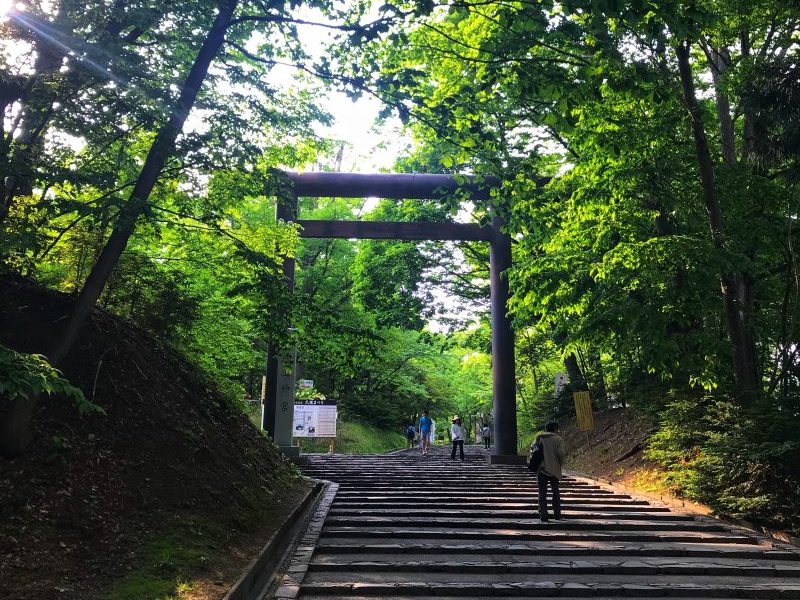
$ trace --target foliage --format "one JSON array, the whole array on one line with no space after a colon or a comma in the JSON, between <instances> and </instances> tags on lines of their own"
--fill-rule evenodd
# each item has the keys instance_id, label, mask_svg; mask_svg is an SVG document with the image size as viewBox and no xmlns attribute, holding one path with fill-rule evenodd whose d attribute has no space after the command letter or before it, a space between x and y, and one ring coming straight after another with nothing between
<instances>
[{"instance_id":1,"label":"foliage","mask_svg":"<svg viewBox=\"0 0 800 600\"><path fill-rule=\"evenodd\" d=\"M452 412L471 397L479 397L484 407L491 396L486 390L489 360L484 360L480 367L464 370L462 359L471 349L468 345L438 334L418 330L426 315L423 303L413 294L423 277L421 266L426 260L412 244L379 245L367 240L355 244L342 240L302 240L297 255L298 266L293 325L297 328L296 339L304 376L314 380L316 388L329 397L336 398L342 418L385 428L400 428L409 420L414 421L424 407L447 414ZM345 218L359 208L351 201L336 199L307 199L300 208L304 218ZM420 206L385 205L372 215L399 214L405 210L420 214ZM364 301L367 292L376 302ZM428 209L427 215L441 214ZM376 254L378 247L386 254Z\"/></svg>"},{"instance_id":2,"label":"foliage","mask_svg":"<svg viewBox=\"0 0 800 600\"><path fill-rule=\"evenodd\" d=\"M297 387L295 394L295 400L324 400L325 396L314 387Z\"/></svg>"},{"instance_id":3,"label":"foliage","mask_svg":"<svg viewBox=\"0 0 800 600\"><path fill-rule=\"evenodd\" d=\"M650 413L661 411L671 397L695 397L704 393L731 409L705 412L700 430L719 437L703 443L705 498L718 501L721 510L767 516L766 506L788 506L796 497L768 480L780 459L752 472L739 467L746 448L761 456L789 458L797 438L768 417L762 426L779 440L775 448L755 445L751 427L737 427L728 414L735 408L747 424L758 407L768 415L778 406L790 421L796 416L798 287L796 274L797 146L789 139L797 124L797 7L783 3L689 2L464 2L424 14L405 12L406 21L380 42L337 50L375 72L374 91L409 124L419 143L414 157L434 170L465 170L501 176L500 209L516 242L510 278L517 342L520 423L524 432L549 417L570 414L569 393L554 399L551 381L556 372L569 372L572 386L588 385L598 408L626 402ZM694 452L694 441L672 428L673 414L666 411L662 435L676 452ZM790 489L797 485L797 473L785 472ZM486 219L486 210L476 209L475 219Z\"/></svg>"},{"instance_id":4,"label":"foliage","mask_svg":"<svg viewBox=\"0 0 800 600\"><path fill-rule=\"evenodd\" d=\"M796 434L800 421L797 412L788 413L786 407L766 404L753 409L745 408L726 397L674 397L661 416L661 427L651 440L647 452L647 457L660 463L667 472L667 481L680 492L713 508L720 513L797 531L800 527L796 509L800 500L800 472L800 442Z\"/></svg>"},{"instance_id":5,"label":"foliage","mask_svg":"<svg viewBox=\"0 0 800 600\"><path fill-rule=\"evenodd\" d=\"M332 42L318 59L302 47L295 2L273 5L243 0L188 120L100 300L103 307L158 333L191 357L232 397L257 396L268 344L285 351L295 344L304 376L314 380L319 393L337 399L344 420L397 431L427 406L437 415L490 413L490 341L486 311L488 250L485 245L299 239L295 228L274 220L276 201L283 192L276 168L326 167L334 144L315 133L326 121L319 83L302 76L280 90L271 85L274 66L285 61L355 94L372 93L404 121L416 145L396 166L406 172L467 172L502 180L491 203L470 203L458 195L435 202L383 200L366 216L360 203L349 199L300 199L302 218L449 221L466 216L483 225L497 215L515 241L509 279L517 348L518 415L522 438L547 420L572 414L571 391L588 387L597 409L620 404L661 415L662 428L651 449L681 490L726 512L766 519L771 510L786 524L799 475L784 465L795 458L797 435L784 424L795 422L800 391L800 280L795 250L798 244L798 7L775 0L747 4L728 0L464 2L442 5L413 1L384 4L373 23L360 23L369 3L316 0L306 6L331 20ZM4 110L0 171L11 174L0 185L0 256L5 264L63 292L79 291L100 254L206 35L218 3L87 2L31 2L30 16L65 40L66 51L16 19L0 25L9 43L0 47L0 102ZM286 294L281 268L284 255L298 259L295 295ZM569 373L570 387L557 396L552 383L557 373Z\"/></svg>"},{"instance_id":6,"label":"foliage","mask_svg":"<svg viewBox=\"0 0 800 600\"><path fill-rule=\"evenodd\" d=\"M72 385L61 376L60 372L51 366L43 356L31 354L20 353L0 345L0 397L10 402L26 401L42 394L50 396L62 396L73 401L80 414L105 412L101 407L89 401L81 390Z\"/></svg>"}]
</instances>

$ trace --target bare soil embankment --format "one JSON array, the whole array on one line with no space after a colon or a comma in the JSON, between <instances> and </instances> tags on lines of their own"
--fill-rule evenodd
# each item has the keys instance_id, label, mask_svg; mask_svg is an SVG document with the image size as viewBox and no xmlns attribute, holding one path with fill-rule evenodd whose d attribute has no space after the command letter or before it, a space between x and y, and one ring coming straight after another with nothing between
<instances>
[{"instance_id":1,"label":"bare soil embankment","mask_svg":"<svg viewBox=\"0 0 800 600\"><path fill-rule=\"evenodd\" d=\"M648 440L657 430L656 423L628 409L616 409L594 413L594 429L588 434L577 429L576 421L572 419L565 423L562 430L568 452L568 467L596 479L629 488L642 495L656 497L668 503L677 505L704 514L710 513L708 507L677 497L665 482L663 472L656 463L645 459L644 452Z\"/></svg>"},{"instance_id":2,"label":"bare soil embankment","mask_svg":"<svg viewBox=\"0 0 800 600\"><path fill-rule=\"evenodd\" d=\"M0 599L25 600L109 598L221 598L262 544L310 490L309 484L252 425L238 408L219 394L200 372L173 350L131 324L100 310L95 311L63 369L69 380L83 389L88 399L103 407L107 414L80 416L71 402L56 397L40 403L35 420L35 441L27 453L13 460L0 458ZM20 351L40 353L50 346L52 332L69 307L69 298L11 277L0 279L0 343Z\"/></svg>"}]
</instances>

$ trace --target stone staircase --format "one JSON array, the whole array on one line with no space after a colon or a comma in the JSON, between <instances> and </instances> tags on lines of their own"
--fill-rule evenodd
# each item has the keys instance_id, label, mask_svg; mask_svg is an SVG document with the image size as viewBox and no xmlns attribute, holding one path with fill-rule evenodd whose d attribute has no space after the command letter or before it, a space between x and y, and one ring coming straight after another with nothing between
<instances>
[{"instance_id":1,"label":"stone staircase","mask_svg":"<svg viewBox=\"0 0 800 600\"><path fill-rule=\"evenodd\" d=\"M301 599L328 598L359 600L370 598L454 598L459 597L643 599L647 598L800 599L800 555L796 548L772 543L746 530L736 529L715 520L682 513L569 477L562 482L562 521L539 523L534 477L522 466L487 466L485 450L469 446L466 462L450 461L449 450L440 447L424 458L416 451L374 456L311 456L303 470L307 475L339 483L313 549L307 546L304 566L295 568Z\"/></svg>"}]
</instances>

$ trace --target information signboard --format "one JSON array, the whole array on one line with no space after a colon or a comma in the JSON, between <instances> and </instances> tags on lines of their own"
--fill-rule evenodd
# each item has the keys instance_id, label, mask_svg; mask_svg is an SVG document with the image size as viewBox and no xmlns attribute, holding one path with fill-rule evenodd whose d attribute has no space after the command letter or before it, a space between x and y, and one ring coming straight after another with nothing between
<instances>
[{"instance_id":1,"label":"information signboard","mask_svg":"<svg viewBox=\"0 0 800 600\"><path fill-rule=\"evenodd\" d=\"M568 375L561 373L555 374L554 398L558 398L561 393L562 393L568 382Z\"/></svg>"},{"instance_id":2,"label":"information signboard","mask_svg":"<svg viewBox=\"0 0 800 600\"><path fill-rule=\"evenodd\" d=\"M292 431L293 437L304 438L336 438L337 409L335 400L323 400L296 400L294 407L294 421Z\"/></svg>"},{"instance_id":3,"label":"information signboard","mask_svg":"<svg viewBox=\"0 0 800 600\"><path fill-rule=\"evenodd\" d=\"M588 431L594 429L593 418L590 396L589 391L583 391L581 392L575 392L573 396L576 411L578 430L583 431Z\"/></svg>"}]
</instances>

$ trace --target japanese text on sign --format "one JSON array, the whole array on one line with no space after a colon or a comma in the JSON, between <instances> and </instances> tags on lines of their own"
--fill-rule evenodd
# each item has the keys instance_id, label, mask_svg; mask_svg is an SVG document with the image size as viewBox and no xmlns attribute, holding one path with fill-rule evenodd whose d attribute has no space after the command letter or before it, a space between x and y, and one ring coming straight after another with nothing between
<instances>
[{"instance_id":1,"label":"japanese text on sign","mask_svg":"<svg viewBox=\"0 0 800 600\"><path fill-rule=\"evenodd\" d=\"M294 406L293 436L311 438L334 438L336 434L337 409L335 400L297 400Z\"/></svg>"}]
</instances>

